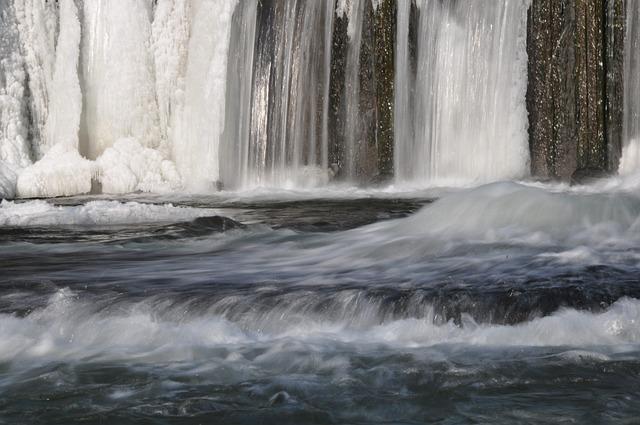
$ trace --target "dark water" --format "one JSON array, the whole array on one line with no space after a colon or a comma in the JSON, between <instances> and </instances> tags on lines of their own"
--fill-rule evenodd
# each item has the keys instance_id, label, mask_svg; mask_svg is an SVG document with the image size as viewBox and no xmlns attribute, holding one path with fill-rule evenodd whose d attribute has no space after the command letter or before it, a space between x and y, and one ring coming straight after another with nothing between
<instances>
[{"instance_id":1,"label":"dark water","mask_svg":"<svg viewBox=\"0 0 640 425\"><path fill-rule=\"evenodd\" d=\"M237 198L230 195L172 198L135 196L113 201L96 198L55 199L56 208L40 200L22 204L3 203L0 213L0 423L123 423L192 424L327 423L637 423L640 413L640 200L635 191L611 190L571 191L503 183L441 196L435 203L425 194L395 199L393 195L322 199L297 196L278 201L269 197Z\"/></svg>"}]
</instances>

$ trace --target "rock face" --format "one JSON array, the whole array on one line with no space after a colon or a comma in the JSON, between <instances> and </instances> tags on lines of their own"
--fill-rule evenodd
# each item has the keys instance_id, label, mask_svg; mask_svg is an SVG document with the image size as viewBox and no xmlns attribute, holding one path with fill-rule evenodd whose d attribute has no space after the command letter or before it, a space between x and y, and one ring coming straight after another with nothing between
<instances>
[{"instance_id":1,"label":"rock face","mask_svg":"<svg viewBox=\"0 0 640 425\"><path fill-rule=\"evenodd\" d=\"M397 7L394 0L382 0L374 14L375 63L376 77L376 138L378 154L378 176L382 179L389 179L394 175L393 163L394 131L393 127L394 119L394 64L395 56L394 52L396 29L396 19Z\"/></svg>"},{"instance_id":2,"label":"rock face","mask_svg":"<svg viewBox=\"0 0 640 425\"><path fill-rule=\"evenodd\" d=\"M535 177L569 180L575 174L611 172L617 169L621 148L622 110L622 87L624 28L624 0L533 0L529 14L528 33L529 79L527 96L532 172Z\"/></svg>"}]
</instances>

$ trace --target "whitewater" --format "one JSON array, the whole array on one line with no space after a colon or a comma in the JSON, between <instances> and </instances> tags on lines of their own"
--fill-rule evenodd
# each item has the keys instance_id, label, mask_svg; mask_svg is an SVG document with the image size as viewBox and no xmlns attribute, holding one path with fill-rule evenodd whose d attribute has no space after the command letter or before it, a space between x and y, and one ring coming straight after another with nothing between
<instances>
[{"instance_id":1,"label":"whitewater","mask_svg":"<svg viewBox=\"0 0 640 425\"><path fill-rule=\"evenodd\" d=\"M107 200L101 195L20 202L4 201L0 206L0 255L3 259L0 298L0 356L3 418L53 423L108 420L132 424L136 419L191 422L214 416L231 423L258 420L321 423L489 420L493 423L554 422L560 409L567 420L610 422L636 416L638 405L637 371L640 366L640 296L637 273L640 262L640 204L636 177L614 178L586 186L546 185L528 182L500 182L473 188L395 192L389 190L302 192L265 191L203 195L130 195ZM617 402L603 413L595 402L602 395ZM531 413L529 397L546 403ZM38 401L24 391L34 392L52 401Z\"/></svg>"},{"instance_id":2,"label":"whitewater","mask_svg":"<svg viewBox=\"0 0 640 425\"><path fill-rule=\"evenodd\" d=\"M0 0L0 424L89 424L220 424L635 423L640 411L640 1L628 1L623 61L624 97L621 101L620 160L609 173L558 181L532 176L528 95L530 0L323 0Z\"/></svg>"}]
</instances>

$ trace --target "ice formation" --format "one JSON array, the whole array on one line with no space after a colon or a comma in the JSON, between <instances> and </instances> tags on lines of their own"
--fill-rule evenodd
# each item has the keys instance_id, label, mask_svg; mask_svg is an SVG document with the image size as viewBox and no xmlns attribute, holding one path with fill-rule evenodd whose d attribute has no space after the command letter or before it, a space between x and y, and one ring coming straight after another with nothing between
<instances>
[{"instance_id":1,"label":"ice formation","mask_svg":"<svg viewBox=\"0 0 640 425\"><path fill-rule=\"evenodd\" d=\"M172 222L192 220L199 217L216 215L215 211L210 209L179 207L169 204L158 205L133 202L123 203L115 201L94 201L78 206L55 206L43 200L36 200L24 202L5 201L0 202L0 226L32 227L45 226L97 226Z\"/></svg>"},{"instance_id":2,"label":"ice formation","mask_svg":"<svg viewBox=\"0 0 640 425\"><path fill-rule=\"evenodd\" d=\"M226 78L231 19L237 2L224 0L166 0L152 1L64 0L55 3L43 0L0 1L0 198L64 196L91 192L93 179L105 193L176 190L186 182L195 187L210 187L218 178L218 145L224 126Z\"/></svg>"},{"instance_id":3,"label":"ice formation","mask_svg":"<svg viewBox=\"0 0 640 425\"><path fill-rule=\"evenodd\" d=\"M67 196L91 192L92 179L94 172L94 163L82 157L74 147L62 143L54 146L47 152L41 160L24 169L18 176L16 193L19 197L28 198Z\"/></svg>"},{"instance_id":4,"label":"ice formation","mask_svg":"<svg viewBox=\"0 0 640 425\"><path fill-rule=\"evenodd\" d=\"M179 189L182 184L180 176L172 162L165 159L158 151L144 147L134 138L118 140L112 147L108 148L96 162L97 168L97 179L101 184L103 193L120 194L132 192L139 190L149 192L166 192Z\"/></svg>"}]
</instances>

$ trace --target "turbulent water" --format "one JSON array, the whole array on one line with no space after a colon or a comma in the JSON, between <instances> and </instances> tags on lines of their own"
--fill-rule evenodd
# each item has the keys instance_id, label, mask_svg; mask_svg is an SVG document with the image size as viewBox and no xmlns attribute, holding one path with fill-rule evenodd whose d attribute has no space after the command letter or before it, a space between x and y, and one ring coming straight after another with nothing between
<instances>
[{"instance_id":1,"label":"turbulent water","mask_svg":"<svg viewBox=\"0 0 640 425\"><path fill-rule=\"evenodd\" d=\"M339 188L318 192L281 192L223 193L206 197L131 196L113 201L98 197L3 203L0 207L0 255L3 259L0 292L0 418L8 423L426 423L550 423L564 422L622 423L640 416L640 285L640 202L636 182L626 179L573 189L516 183L497 183L473 189L403 193Z\"/></svg>"},{"instance_id":2,"label":"turbulent water","mask_svg":"<svg viewBox=\"0 0 640 425\"><path fill-rule=\"evenodd\" d=\"M293 424L636 423L640 415L640 64L640 1L627 1L623 151L619 176L578 187L512 180L528 176L527 115L527 0L405 0L392 10L381 0L0 0L0 200L0 224L0 424L147 423ZM384 180L389 186L353 187ZM389 25L395 25L395 39L387 38Z\"/></svg>"}]
</instances>

